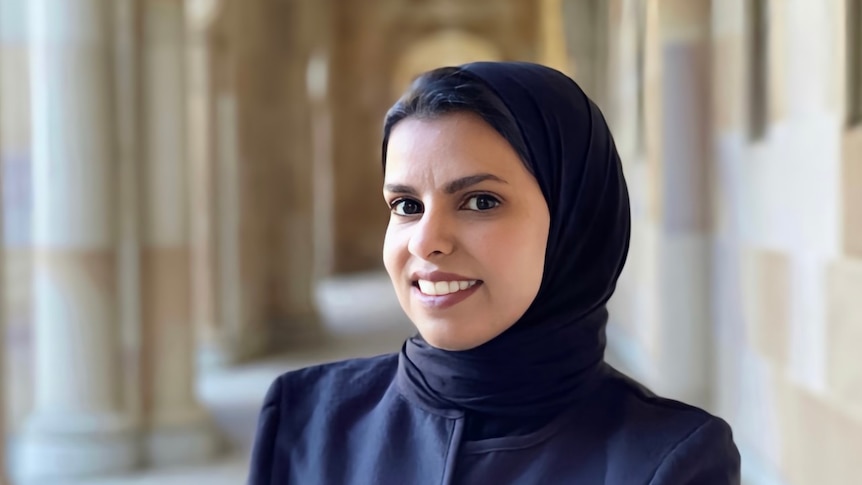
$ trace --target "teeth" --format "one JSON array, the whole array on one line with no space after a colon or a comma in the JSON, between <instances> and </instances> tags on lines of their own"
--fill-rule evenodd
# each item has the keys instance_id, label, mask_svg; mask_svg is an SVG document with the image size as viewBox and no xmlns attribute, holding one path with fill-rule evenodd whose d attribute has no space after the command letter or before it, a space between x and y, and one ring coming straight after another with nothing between
<instances>
[{"instance_id":1,"label":"teeth","mask_svg":"<svg viewBox=\"0 0 862 485\"><path fill-rule=\"evenodd\" d=\"M425 280L419 280L418 283L420 291L425 294L433 296L440 296L445 295L470 288L476 284L478 280L458 281L443 281L433 282Z\"/></svg>"}]
</instances>

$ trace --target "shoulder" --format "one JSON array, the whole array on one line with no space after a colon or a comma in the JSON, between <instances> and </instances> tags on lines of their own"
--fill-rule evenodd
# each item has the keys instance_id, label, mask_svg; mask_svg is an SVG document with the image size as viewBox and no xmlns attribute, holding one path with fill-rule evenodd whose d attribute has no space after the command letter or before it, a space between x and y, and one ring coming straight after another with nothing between
<instances>
[{"instance_id":1,"label":"shoulder","mask_svg":"<svg viewBox=\"0 0 862 485\"><path fill-rule=\"evenodd\" d=\"M662 459L650 483L651 485L680 484L729 485L740 483L740 455L734 443L730 426L722 419L710 415L709 418L678 440Z\"/></svg>"},{"instance_id":2,"label":"shoulder","mask_svg":"<svg viewBox=\"0 0 862 485\"><path fill-rule=\"evenodd\" d=\"M289 406L292 412L297 411L304 407L317 407L319 400L327 400L337 395L340 402L348 401L376 391L380 393L385 392L394 377L397 367L397 354L386 354L374 357L350 359L307 367L287 372L277 377L271 385L264 399L263 408Z\"/></svg>"},{"instance_id":3,"label":"shoulder","mask_svg":"<svg viewBox=\"0 0 862 485\"><path fill-rule=\"evenodd\" d=\"M309 367L288 372L276 378L267 392L259 416L250 460L248 484L261 484L288 481L291 466L284 453L286 440L295 445L303 441L313 440L327 434L328 426L343 426L382 400L393 379L397 364L397 354L388 354L376 357L347 360Z\"/></svg>"},{"instance_id":4,"label":"shoulder","mask_svg":"<svg viewBox=\"0 0 862 485\"><path fill-rule=\"evenodd\" d=\"M670 427L674 429L687 430L692 429L715 417L703 409L679 401L658 396L642 384L613 369L605 382L601 392L608 410L619 415L622 420L637 430L645 431L653 427L659 427L666 430Z\"/></svg>"},{"instance_id":5,"label":"shoulder","mask_svg":"<svg viewBox=\"0 0 862 485\"><path fill-rule=\"evenodd\" d=\"M610 418L616 431L612 435L617 441L617 445L626 451L627 460L633 459L642 464L651 476L650 485L677 484L729 485L739 483L740 459L731 428L726 421L700 408L674 400L659 397L637 382L615 371L608 380L605 390L611 412Z\"/></svg>"}]
</instances>

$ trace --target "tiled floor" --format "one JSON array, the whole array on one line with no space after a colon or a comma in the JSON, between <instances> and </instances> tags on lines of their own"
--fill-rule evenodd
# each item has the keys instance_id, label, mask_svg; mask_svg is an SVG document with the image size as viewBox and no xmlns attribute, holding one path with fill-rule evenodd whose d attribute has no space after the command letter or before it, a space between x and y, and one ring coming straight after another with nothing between
<instances>
[{"instance_id":1,"label":"tiled floor","mask_svg":"<svg viewBox=\"0 0 862 485\"><path fill-rule=\"evenodd\" d=\"M317 298L324 321L333 338L322 348L302 350L285 355L200 376L199 394L224 436L228 450L213 462L200 466L154 471L119 477L48 484L53 485L240 485L245 483L248 452L253 437L258 409L268 386L277 375L288 370L320 362L335 360L356 356L371 355L397 351L404 338L411 333L412 329L400 309L385 274L370 274L330 281L322 284Z\"/></svg>"}]
</instances>

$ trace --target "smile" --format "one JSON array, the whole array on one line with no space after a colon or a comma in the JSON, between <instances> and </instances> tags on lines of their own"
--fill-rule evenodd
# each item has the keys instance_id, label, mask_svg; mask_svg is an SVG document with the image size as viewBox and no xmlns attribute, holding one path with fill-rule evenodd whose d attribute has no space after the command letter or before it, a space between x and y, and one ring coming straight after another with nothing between
<instances>
[{"instance_id":1,"label":"smile","mask_svg":"<svg viewBox=\"0 0 862 485\"><path fill-rule=\"evenodd\" d=\"M468 298L476 292L484 283L480 280L471 280L439 281L433 282L421 279L413 283L412 287L413 297L428 310L433 311L440 311L452 307Z\"/></svg>"},{"instance_id":2,"label":"smile","mask_svg":"<svg viewBox=\"0 0 862 485\"><path fill-rule=\"evenodd\" d=\"M447 281L430 281L420 279L417 283L420 291L424 294L430 296L442 296L469 289L477 284L477 280Z\"/></svg>"}]
</instances>

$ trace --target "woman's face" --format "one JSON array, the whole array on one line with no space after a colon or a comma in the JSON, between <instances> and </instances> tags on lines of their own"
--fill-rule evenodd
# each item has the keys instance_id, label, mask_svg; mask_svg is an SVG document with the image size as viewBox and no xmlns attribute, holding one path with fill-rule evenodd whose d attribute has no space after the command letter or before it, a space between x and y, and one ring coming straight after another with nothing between
<instances>
[{"instance_id":1,"label":"woman's face","mask_svg":"<svg viewBox=\"0 0 862 485\"><path fill-rule=\"evenodd\" d=\"M548 208L537 182L505 139L475 114L455 113L432 119L407 118L396 124L389 138L383 196L392 210L383 250L384 263L403 309L429 344L447 350L467 350L491 340L513 325L525 312L535 298L541 282L550 221Z\"/></svg>"}]
</instances>

